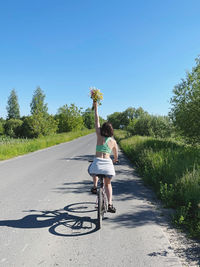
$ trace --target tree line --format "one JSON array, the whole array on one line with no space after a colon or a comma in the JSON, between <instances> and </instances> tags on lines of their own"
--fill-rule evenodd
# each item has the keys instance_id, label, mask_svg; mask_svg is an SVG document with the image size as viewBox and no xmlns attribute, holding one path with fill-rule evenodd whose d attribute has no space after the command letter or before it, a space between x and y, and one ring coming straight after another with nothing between
<instances>
[{"instance_id":1,"label":"tree line","mask_svg":"<svg viewBox=\"0 0 200 267\"><path fill-rule=\"evenodd\" d=\"M37 87L33 95L32 100L30 104L30 116L20 116L20 109L18 101L18 97L15 89L12 90L8 99L7 106L7 119L0 118L0 135L7 135L14 138L22 137L23 138L36 138L42 136L82 129L86 128L90 129L94 128L94 113L92 109L88 108L84 111L80 108L73 104L66 104L59 108L57 114L51 116L48 112L48 106L45 102L45 95L43 91L40 87ZM103 118L100 117L101 122L104 122Z\"/></svg>"},{"instance_id":2,"label":"tree line","mask_svg":"<svg viewBox=\"0 0 200 267\"><path fill-rule=\"evenodd\" d=\"M122 112L115 112L107 116L107 118L112 124L115 129L124 129L128 131L130 135L137 135L158 137L162 138L171 137L181 137L187 142L195 144L200 144L200 80L200 57L196 57L196 65L193 67L191 72L187 72L185 79L182 79L180 83L173 88L173 95L170 100L172 106L168 116L156 116L150 114L141 107L137 108L131 107ZM12 90L8 100L7 111L8 115L5 121L2 117L0 120L0 134L6 134L12 137L24 137L33 138L42 135L47 135L55 133L67 132L72 130L81 129L85 127L90 129L94 128L94 114L93 110L89 108L84 111L74 104L69 105L67 104L59 108L56 115L50 115L48 112L48 108L45 102L45 94L39 86L34 92L30 106L32 115L20 117L20 113L17 95L15 89ZM101 124L104 120L101 117Z\"/></svg>"}]
</instances>

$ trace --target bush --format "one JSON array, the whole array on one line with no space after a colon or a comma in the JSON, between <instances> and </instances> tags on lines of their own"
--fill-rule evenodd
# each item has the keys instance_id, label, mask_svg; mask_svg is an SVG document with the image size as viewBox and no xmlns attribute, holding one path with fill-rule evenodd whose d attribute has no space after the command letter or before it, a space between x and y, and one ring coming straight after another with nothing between
<instances>
[{"instance_id":1,"label":"bush","mask_svg":"<svg viewBox=\"0 0 200 267\"><path fill-rule=\"evenodd\" d=\"M40 136L44 136L49 135L56 133L57 129L57 121L51 115L40 113L36 113L38 114L33 114L32 116L24 117L23 119L23 123L21 128L20 135L23 137L32 138L36 138Z\"/></svg>"},{"instance_id":2,"label":"bush","mask_svg":"<svg viewBox=\"0 0 200 267\"><path fill-rule=\"evenodd\" d=\"M83 116L83 121L86 128L91 129L95 128L95 124L94 113L92 109L89 108L85 110L85 113L84 111L82 118Z\"/></svg>"},{"instance_id":3,"label":"bush","mask_svg":"<svg viewBox=\"0 0 200 267\"><path fill-rule=\"evenodd\" d=\"M63 107L59 108L58 113L55 117L58 122L58 129L59 133L64 132L68 132L70 131L83 129L86 126L84 126L82 114L81 109L80 109L73 104L69 105L71 106L65 105Z\"/></svg>"},{"instance_id":4,"label":"bush","mask_svg":"<svg viewBox=\"0 0 200 267\"><path fill-rule=\"evenodd\" d=\"M3 135L5 132L4 125L1 121L0 123L0 135Z\"/></svg>"},{"instance_id":5,"label":"bush","mask_svg":"<svg viewBox=\"0 0 200 267\"><path fill-rule=\"evenodd\" d=\"M112 123L114 129L125 129L129 124L131 120L139 118L144 115L149 114L140 107L138 109L132 108L134 107L130 107L125 110L126 111L120 112L115 112L112 114L108 116L108 120L111 124Z\"/></svg>"},{"instance_id":6,"label":"bush","mask_svg":"<svg viewBox=\"0 0 200 267\"><path fill-rule=\"evenodd\" d=\"M9 136L14 138L19 136L20 134L21 126L23 123L23 121L22 120L14 119L10 119L6 121L4 127L5 131L5 135L6 134Z\"/></svg>"},{"instance_id":7,"label":"bush","mask_svg":"<svg viewBox=\"0 0 200 267\"><path fill-rule=\"evenodd\" d=\"M136 135L157 137L163 138L170 137L172 133L173 128L169 118L165 116L158 116L148 115L149 114L139 117L141 118L131 120L128 126L127 127L127 131L132 135Z\"/></svg>"}]
</instances>

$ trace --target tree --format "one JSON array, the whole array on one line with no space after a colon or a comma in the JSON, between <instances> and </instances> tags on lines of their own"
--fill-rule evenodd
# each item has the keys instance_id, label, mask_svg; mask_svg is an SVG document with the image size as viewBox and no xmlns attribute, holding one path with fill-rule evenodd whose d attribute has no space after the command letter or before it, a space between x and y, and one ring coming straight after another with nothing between
<instances>
[{"instance_id":1,"label":"tree","mask_svg":"<svg viewBox=\"0 0 200 267\"><path fill-rule=\"evenodd\" d=\"M49 111L48 110L47 104L44 103L45 95L40 87L37 87L35 91L34 92L32 99L32 101L30 105L31 108L31 112L32 116L34 114L40 113L45 114Z\"/></svg>"},{"instance_id":2,"label":"tree","mask_svg":"<svg viewBox=\"0 0 200 267\"><path fill-rule=\"evenodd\" d=\"M0 118L0 135L3 135L5 131L4 127L5 123L5 121L1 116Z\"/></svg>"},{"instance_id":3,"label":"tree","mask_svg":"<svg viewBox=\"0 0 200 267\"><path fill-rule=\"evenodd\" d=\"M180 133L182 135L190 142L195 143L200 143L200 119L199 121L200 115L200 55L196 60L196 65L193 67L191 72L186 72L186 78L182 80L179 84L175 86L173 91L174 95L171 99L172 108L169 114L172 119L174 124L176 128Z\"/></svg>"},{"instance_id":4,"label":"tree","mask_svg":"<svg viewBox=\"0 0 200 267\"><path fill-rule=\"evenodd\" d=\"M127 108L123 113L122 111L121 118L121 126L122 128L126 128L129 125L130 121L136 118L140 118L141 116L148 115L148 112L145 112L140 106L138 109L132 108L134 107L131 107Z\"/></svg>"},{"instance_id":5,"label":"tree","mask_svg":"<svg viewBox=\"0 0 200 267\"><path fill-rule=\"evenodd\" d=\"M82 114L84 125L87 127L85 128L91 129L95 128L94 110L90 108L88 108L84 111L86 112L83 112L83 116ZM100 116L99 115L100 125L101 125L106 121Z\"/></svg>"},{"instance_id":6,"label":"tree","mask_svg":"<svg viewBox=\"0 0 200 267\"><path fill-rule=\"evenodd\" d=\"M135 119L131 120L127 128L128 132L133 135L151 136L156 137L164 138L166 137L170 137L172 133L173 129L172 124L168 116L157 116L146 114L145 114L137 118L133 118Z\"/></svg>"},{"instance_id":7,"label":"tree","mask_svg":"<svg viewBox=\"0 0 200 267\"><path fill-rule=\"evenodd\" d=\"M82 109L74 105L76 104L72 104L69 106L66 104L58 109L58 112L56 116L55 117L58 122L58 128L59 132L66 132L74 130L78 130L84 128L84 126L82 114Z\"/></svg>"},{"instance_id":8,"label":"tree","mask_svg":"<svg viewBox=\"0 0 200 267\"><path fill-rule=\"evenodd\" d=\"M133 135L150 136L151 134L151 117L148 113L148 115L141 116L141 117L136 119L136 118L130 121L129 126L128 124L127 130Z\"/></svg>"},{"instance_id":9,"label":"tree","mask_svg":"<svg viewBox=\"0 0 200 267\"><path fill-rule=\"evenodd\" d=\"M23 119L23 123L21 129L20 135L24 137L33 138L37 138L37 137L49 135L57 133L56 132L58 127L57 126L58 123L57 122L52 115L46 114L45 116L40 112L41 113L36 113L30 116L24 117Z\"/></svg>"},{"instance_id":10,"label":"tree","mask_svg":"<svg viewBox=\"0 0 200 267\"><path fill-rule=\"evenodd\" d=\"M20 134L21 128L23 121L18 119L8 119L10 120L6 120L4 127L6 135L11 136L9 137L15 138L19 136Z\"/></svg>"},{"instance_id":11,"label":"tree","mask_svg":"<svg viewBox=\"0 0 200 267\"><path fill-rule=\"evenodd\" d=\"M37 87L33 95L32 101L30 105L31 109L31 114L33 115L24 118L23 121L22 129L21 134L25 137L36 138L43 135L47 135L55 133L57 130L57 122L54 118L54 117L48 114L48 109L47 104L44 103L45 95L41 89L40 87Z\"/></svg>"},{"instance_id":12,"label":"tree","mask_svg":"<svg viewBox=\"0 0 200 267\"><path fill-rule=\"evenodd\" d=\"M112 123L113 127L113 128L118 129L122 129L126 128L129 124L134 118L138 118L144 115L149 113L145 112L140 106L138 109L133 108L135 107L130 107L125 110L126 111L120 112L115 112L112 114L108 116L108 121Z\"/></svg>"},{"instance_id":13,"label":"tree","mask_svg":"<svg viewBox=\"0 0 200 267\"><path fill-rule=\"evenodd\" d=\"M94 113L94 112L91 108L87 108L83 114L83 118L84 124L86 127L86 128L91 129L95 128Z\"/></svg>"},{"instance_id":14,"label":"tree","mask_svg":"<svg viewBox=\"0 0 200 267\"><path fill-rule=\"evenodd\" d=\"M15 89L14 88L11 92L11 93L8 99L8 104L6 108L7 108L8 115L7 116L8 119L19 119L20 117L20 112L19 108L18 99Z\"/></svg>"},{"instance_id":15,"label":"tree","mask_svg":"<svg viewBox=\"0 0 200 267\"><path fill-rule=\"evenodd\" d=\"M114 129L120 129L121 127L121 112L115 112L113 113L107 117L108 120L112 125Z\"/></svg>"}]
</instances>

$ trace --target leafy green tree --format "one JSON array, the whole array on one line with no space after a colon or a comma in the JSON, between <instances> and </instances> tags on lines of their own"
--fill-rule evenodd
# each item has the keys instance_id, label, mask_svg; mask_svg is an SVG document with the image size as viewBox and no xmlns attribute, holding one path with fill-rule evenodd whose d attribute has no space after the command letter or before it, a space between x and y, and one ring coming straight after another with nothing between
<instances>
[{"instance_id":1,"label":"leafy green tree","mask_svg":"<svg viewBox=\"0 0 200 267\"><path fill-rule=\"evenodd\" d=\"M43 135L47 135L54 134L57 130L57 122L54 118L53 116L48 114L48 108L46 103L44 103L45 95L41 89L40 87L37 87L33 94L32 101L30 105L31 109L31 116L25 117L23 119L23 123L21 133L22 136L32 138L36 138Z\"/></svg>"},{"instance_id":2,"label":"leafy green tree","mask_svg":"<svg viewBox=\"0 0 200 267\"><path fill-rule=\"evenodd\" d=\"M57 122L52 115L50 115L46 114L45 116L40 112L41 113L36 113L30 116L24 117L23 119L23 123L21 129L20 135L24 137L32 138L36 138L41 136L52 135L50 134L55 134L58 128L57 125L58 124Z\"/></svg>"},{"instance_id":3,"label":"leafy green tree","mask_svg":"<svg viewBox=\"0 0 200 267\"><path fill-rule=\"evenodd\" d=\"M123 129L127 126L128 126L128 125L130 121L131 120L135 117L134 116L136 109L132 107L130 107L125 110L126 111L121 112L120 117L119 115L120 121L120 128L124 128Z\"/></svg>"},{"instance_id":4,"label":"leafy green tree","mask_svg":"<svg viewBox=\"0 0 200 267\"><path fill-rule=\"evenodd\" d=\"M31 108L31 112L32 116L34 114L40 113L45 114L49 111L48 110L47 104L44 103L45 95L40 87L37 87L35 91L34 92L32 99L32 101L30 105Z\"/></svg>"},{"instance_id":5,"label":"leafy green tree","mask_svg":"<svg viewBox=\"0 0 200 267\"><path fill-rule=\"evenodd\" d=\"M186 72L186 78L182 80L179 84L175 86L173 91L174 95L171 99L172 108L169 114L172 119L174 124L176 128L180 133L182 135L190 142L195 143L200 143L200 85L200 55L196 60L196 65L193 67L191 72Z\"/></svg>"},{"instance_id":6,"label":"leafy green tree","mask_svg":"<svg viewBox=\"0 0 200 267\"><path fill-rule=\"evenodd\" d=\"M132 108L134 107L130 107L125 110L125 111L121 113L121 126L122 128L126 128L129 125L130 121L134 119L135 118L141 118L139 117L149 114L146 112L140 107L138 109Z\"/></svg>"},{"instance_id":7,"label":"leafy green tree","mask_svg":"<svg viewBox=\"0 0 200 267\"><path fill-rule=\"evenodd\" d=\"M11 92L11 93L8 99L7 110L8 115L7 116L8 119L20 119L20 111L19 107L18 98L15 90L14 88Z\"/></svg>"},{"instance_id":8,"label":"leafy green tree","mask_svg":"<svg viewBox=\"0 0 200 267\"><path fill-rule=\"evenodd\" d=\"M84 124L82 114L82 109L74 105L76 104L72 104L69 106L66 104L58 109L58 112L56 116L55 117L58 122L58 131L61 132L66 132L74 130L78 130L84 128Z\"/></svg>"},{"instance_id":9,"label":"leafy green tree","mask_svg":"<svg viewBox=\"0 0 200 267\"><path fill-rule=\"evenodd\" d=\"M1 117L0 118L0 135L3 135L5 132L4 126L6 121Z\"/></svg>"},{"instance_id":10,"label":"leafy green tree","mask_svg":"<svg viewBox=\"0 0 200 267\"><path fill-rule=\"evenodd\" d=\"M171 136L173 132L173 128L172 123L169 117L167 116L151 116L150 127L150 135L154 137L166 138Z\"/></svg>"},{"instance_id":11,"label":"leafy green tree","mask_svg":"<svg viewBox=\"0 0 200 267\"><path fill-rule=\"evenodd\" d=\"M13 138L15 138L19 136L20 134L21 127L23 123L23 121L18 119L10 119L6 121L4 126L5 132L5 134Z\"/></svg>"},{"instance_id":12,"label":"leafy green tree","mask_svg":"<svg viewBox=\"0 0 200 267\"><path fill-rule=\"evenodd\" d=\"M115 112L111 114L107 117L107 119L112 125L114 129L120 129L121 127L121 119L122 115L121 117L121 112Z\"/></svg>"},{"instance_id":13,"label":"leafy green tree","mask_svg":"<svg viewBox=\"0 0 200 267\"><path fill-rule=\"evenodd\" d=\"M91 129L95 128L94 112L94 110L90 108L87 108L83 113L82 118L83 116L83 121L86 128ZM99 115L100 125L101 125L106 121L100 116Z\"/></svg>"},{"instance_id":14,"label":"leafy green tree","mask_svg":"<svg viewBox=\"0 0 200 267\"><path fill-rule=\"evenodd\" d=\"M138 109L133 108L135 107L130 107L125 110L126 111L120 112L115 112L112 114L108 116L108 121L110 121L115 129L123 129L127 127L131 121L135 118L139 118L139 117L149 113L145 112L140 106Z\"/></svg>"},{"instance_id":15,"label":"leafy green tree","mask_svg":"<svg viewBox=\"0 0 200 267\"><path fill-rule=\"evenodd\" d=\"M148 112L143 110L143 109L144 108L140 107L136 109L134 114L134 118L136 118L136 119L141 117L145 115L148 115Z\"/></svg>"},{"instance_id":16,"label":"leafy green tree","mask_svg":"<svg viewBox=\"0 0 200 267\"><path fill-rule=\"evenodd\" d=\"M151 134L151 117L148 113L148 115L141 116L140 118L132 120L129 125L128 129L133 135L150 136Z\"/></svg>"},{"instance_id":17,"label":"leafy green tree","mask_svg":"<svg viewBox=\"0 0 200 267\"><path fill-rule=\"evenodd\" d=\"M157 116L146 114L136 119L131 120L127 128L130 134L135 135L149 136L165 138L166 137L170 137L173 131L172 123L171 122L168 116Z\"/></svg>"},{"instance_id":18,"label":"leafy green tree","mask_svg":"<svg viewBox=\"0 0 200 267\"><path fill-rule=\"evenodd\" d=\"M87 108L83 114L82 117L83 115L83 119L84 125L87 127L85 128L91 129L95 128L94 113L94 112L91 108Z\"/></svg>"}]
</instances>

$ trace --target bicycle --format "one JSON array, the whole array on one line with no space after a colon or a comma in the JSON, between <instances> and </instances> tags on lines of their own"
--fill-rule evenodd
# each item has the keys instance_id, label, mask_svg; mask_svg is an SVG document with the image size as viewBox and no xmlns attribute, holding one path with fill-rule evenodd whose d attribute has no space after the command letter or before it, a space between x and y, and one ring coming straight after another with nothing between
<instances>
[{"instance_id":1,"label":"bicycle","mask_svg":"<svg viewBox=\"0 0 200 267\"><path fill-rule=\"evenodd\" d=\"M100 186L98 191L97 192L96 209L97 207L97 225L98 229L101 229L102 225L102 221L104 217L104 215L107 211L107 197L105 191L104 182L104 178L107 176L103 174L94 174L99 178L100 184ZM113 164L119 164L119 161L117 161ZM94 161L90 159L89 162L93 162Z\"/></svg>"},{"instance_id":2,"label":"bicycle","mask_svg":"<svg viewBox=\"0 0 200 267\"><path fill-rule=\"evenodd\" d=\"M97 175L99 179L100 183L100 185L99 189L97 193L97 224L99 229L101 229L102 225L102 219L104 218L104 214L107 212L107 199L105 191L104 183L103 179L105 178L105 175L99 174L101 175Z\"/></svg>"}]
</instances>

